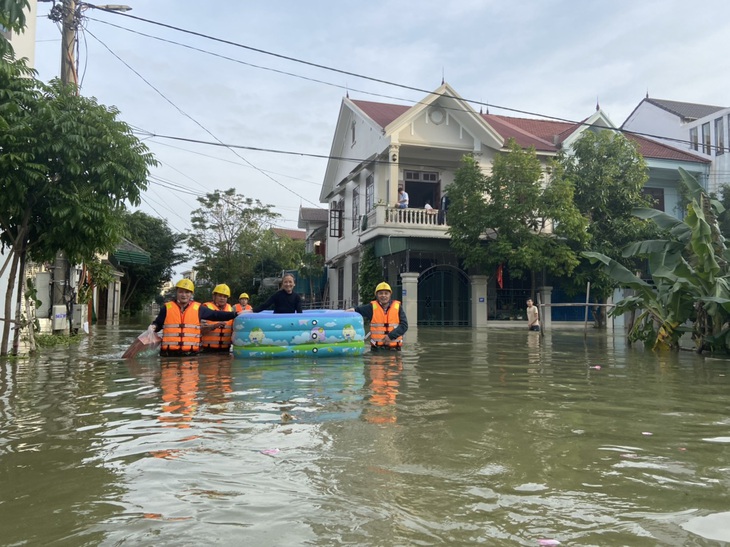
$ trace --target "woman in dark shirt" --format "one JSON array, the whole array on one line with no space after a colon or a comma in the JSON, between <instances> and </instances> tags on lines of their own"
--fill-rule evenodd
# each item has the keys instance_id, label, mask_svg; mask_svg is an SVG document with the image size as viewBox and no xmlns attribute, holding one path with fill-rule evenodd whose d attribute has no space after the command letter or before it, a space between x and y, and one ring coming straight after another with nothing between
<instances>
[{"instance_id":1,"label":"woman in dark shirt","mask_svg":"<svg viewBox=\"0 0 730 547\"><path fill-rule=\"evenodd\" d=\"M302 313L302 300L299 294L293 291L295 284L294 276L291 274L284 274L282 281L282 288L272 295L262 304L254 308L252 312L257 313L269 309L273 306L274 314L289 313Z\"/></svg>"}]
</instances>

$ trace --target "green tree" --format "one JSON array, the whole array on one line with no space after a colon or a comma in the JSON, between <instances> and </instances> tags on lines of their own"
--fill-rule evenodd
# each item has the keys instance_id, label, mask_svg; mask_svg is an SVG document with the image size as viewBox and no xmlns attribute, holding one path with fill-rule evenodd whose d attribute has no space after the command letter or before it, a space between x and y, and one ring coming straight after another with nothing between
<instances>
[{"instance_id":1,"label":"green tree","mask_svg":"<svg viewBox=\"0 0 730 547\"><path fill-rule=\"evenodd\" d=\"M596 264L620 286L633 289L636 293L619 301L612 313L618 315L628 312L639 313L629 334L631 340L640 340L654 349L678 349L680 336L690 331L698 352L708 350L730 352L730 329L727 324L730 317L730 252L721 233L717 217L724 209L719 202L711 200L694 178L680 168L681 181L689 191L689 204L684 221L654 209L640 208L633 211L637 217L651 221L666 235L662 238L634 242L623 250L624 257L640 257L648 260L652 283L646 282L617 261L603 254L595 252L584 253L587 258Z\"/></svg>"},{"instance_id":2,"label":"green tree","mask_svg":"<svg viewBox=\"0 0 730 547\"><path fill-rule=\"evenodd\" d=\"M643 268L643 261L637 257L624 257L621 250L631 242L651 238L657 233L654 225L631 214L634 208L651 206L648 200L641 192L648 178L648 169L634 142L614 131L602 130L598 132L587 131L578 139L569 153L562 154L558 161L561 169L560 176L570 181L574 188L574 201L579 210L589 220L590 249L612 258L631 270L636 271ZM601 303L612 295L617 283L600 268L583 259L572 275L572 290L576 292L584 289L587 282L591 282L591 292ZM602 307L596 317L599 327L605 324L605 314Z\"/></svg>"},{"instance_id":3,"label":"green tree","mask_svg":"<svg viewBox=\"0 0 730 547\"><path fill-rule=\"evenodd\" d=\"M497 155L493 162L491 175L485 175L474 158L467 156L456 174L454 182L448 189L451 205L449 211L449 229L452 247L462 258L466 267L485 272L493 272L499 264L507 264L512 275L519 277L532 274L533 292L535 288L535 272L545 271L555 275L568 276L579 262L578 252L586 240L585 221L573 203L573 191L571 183L563 177L556 177L547 184L544 179L543 168L533 148L524 151L511 139L506 153Z\"/></svg>"},{"instance_id":4,"label":"green tree","mask_svg":"<svg viewBox=\"0 0 730 547\"><path fill-rule=\"evenodd\" d=\"M153 217L140 211L132 213L126 213L125 223L127 227L127 236L129 240L150 253L150 264L122 264L118 266L124 273L122 284L121 307L131 313L141 310L145 304L152 302L164 284L171 280L173 267L183 263L187 257L180 251L180 246L185 239L184 235L173 232L165 220Z\"/></svg>"},{"instance_id":5,"label":"green tree","mask_svg":"<svg viewBox=\"0 0 730 547\"><path fill-rule=\"evenodd\" d=\"M0 0L0 27L2 27L16 33L24 31L26 18L24 12L30 8L29 4L27 0ZM12 47L9 42L1 32L0 34L0 58L12 53Z\"/></svg>"},{"instance_id":6,"label":"green tree","mask_svg":"<svg viewBox=\"0 0 730 547\"><path fill-rule=\"evenodd\" d=\"M218 283L227 283L233 288L249 289L252 278L259 276L262 268L268 273L272 270L270 256L260 244L274 220L280 216L271 210L272 206L236 193L234 188L224 191L217 190L197 199L202 206L191 213L191 221L193 231L186 243L197 260L196 267L201 287L206 283L212 286Z\"/></svg>"},{"instance_id":7,"label":"green tree","mask_svg":"<svg viewBox=\"0 0 730 547\"><path fill-rule=\"evenodd\" d=\"M375 248L373 244L368 244L363 246L359 264L358 279L360 303L364 303L372 301L375 295L375 288L383 279L383 273L381 264L375 254Z\"/></svg>"},{"instance_id":8,"label":"green tree","mask_svg":"<svg viewBox=\"0 0 730 547\"><path fill-rule=\"evenodd\" d=\"M50 260L60 250L70 261L79 263L93 258L99 253L112 251L124 232L123 214L126 201L136 205L146 184L149 167L155 163L147 148L133 135L130 127L118 118L118 110L98 104L95 100L76 95L73 89L54 81L47 85L31 78L22 63L1 61L0 66L0 115L7 127L0 135L0 221L2 246L10 249L10 262L6 261L1 270L10 267L5 313L9 316L15 278L24 280L27 257L39 262ZM0 354L7 354L9 327L6 321Z\"/></svg>"}]
</instances>

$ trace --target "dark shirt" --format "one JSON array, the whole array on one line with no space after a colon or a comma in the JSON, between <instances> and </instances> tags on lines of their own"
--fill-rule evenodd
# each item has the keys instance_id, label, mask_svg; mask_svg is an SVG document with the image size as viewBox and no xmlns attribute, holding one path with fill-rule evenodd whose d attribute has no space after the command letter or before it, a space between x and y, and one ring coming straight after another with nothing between
<instances>
[{"instance_id":1,"label":"dark shirt","mask_svg":"<svg viewBox=\"0 0 730 547\"><path fill-rule=\"evenodd\" d=\"M201 305L198 312L199 319L203 320L222 321L228 321L236 318L238 314L234 311L230 312L216 311ZM162 329L165 321L167 308L163 305L158 315L152 323L156 326L156 332ZM193 304L188 304L189 306Z\"/></svg>"},{"instance_id":2,"label":"dark shirt","mask_svg":"<svg viewBox=\"0 0 730 547\"><path fill-rule=\"evenodd\" d=\"M408 322L403 308L403 304L401 303L398 311L399 313L399 325L388 333L389 338L394 339L400 336L403 336L408 329ZM355 311L361 315L368 321L372 321L373 311L372 303L368 303L354 308Z\"/></svg>"},{"instance_id":3,"label":"dark shirt","mask_svg":"<svg viewBox=\"0 0 730 547\"><path fill-rule=\"evenodd\" d=\"M299 294L295 292L287 293L282 289L272 295L262 304L252 309L254 313L257 313L269 309L273 306L275 314L288 313L302 313L302 300Z\"/></svg>"}]
</instances>

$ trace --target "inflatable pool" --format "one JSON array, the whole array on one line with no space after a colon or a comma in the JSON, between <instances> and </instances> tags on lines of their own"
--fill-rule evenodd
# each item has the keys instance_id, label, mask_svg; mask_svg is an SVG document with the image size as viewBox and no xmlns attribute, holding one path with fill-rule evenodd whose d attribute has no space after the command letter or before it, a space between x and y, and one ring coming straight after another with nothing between
<instances>
[{"instance_id":1,"label":"inflatable pool","mask_svg":"<svg viewBox=\"0 0 730 547\"><path fill-rule=\"evenodd\" d=\"M338 310L307 310L300 314L276 314L272 312L250 313L241 314L234 320L232 340L233 346L233 353L236 358L275 358L301 356L326 356L363 355L365 347L365 336L362 316L357 313Z\"/></svg>"}]
</instances>

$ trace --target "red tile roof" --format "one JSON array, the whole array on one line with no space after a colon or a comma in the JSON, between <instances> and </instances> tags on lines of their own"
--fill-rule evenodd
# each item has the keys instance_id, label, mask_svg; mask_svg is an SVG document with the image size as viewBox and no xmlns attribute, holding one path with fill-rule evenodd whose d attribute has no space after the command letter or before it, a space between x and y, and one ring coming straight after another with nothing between
<instances>
[{"instance_id":1,"label":"red tile roof","mask_svg":"<svg viewBox=\"0 0 730 547\"><path fill-rule=\"evenodd\" d=\"M626 132L624 135L638 144L639 151L645 158L660 159L700 163L711 163L711 158L704 158L682 150L653 140L648 138Z\"/></svg>"},{"instance_id":2,"label":"red tile roof","mask_svg":"<svg viewBox=\"0 0 730 547\"><path fill-rule=\"evenodd\" d=\"M380 103L358 100L351 101L362 110L369 117L379 125L384 128L390 123L412 107L411 106Z\"/></svg>"},{"instance_id":3,"label":"red tile roof","mask_svg":"<svg viewBox=\"0 0 730 547\"><path fill-rule=\"evenodd\" d=\"M513 137L518 145L524 148L532 146L538 151L549 152L557 152L565 139L581 127L582 122L574 123L553 120L520 118L488 114L481 114L485 121L506 140ZM640 152L645 158L664 159L702 163L708 163L712 160L703 158L670 146L636 135L626 133L627 137L638 143ZM397 105L357 100L351 101L381 127L385 127L412 107L404 105Z\"/></svg>"},{"instance_id":4,"label":"red tile roof","mask_svg":"<svg viewBox=\"0 0 730 547\"><path fill-rule=\"evenodd\" d=\"M272 228L273 232L280 237L287 237L294 240L306 240L306 231L302 230L289 229L281 228Z\"/></svg>"}]
</instances>

